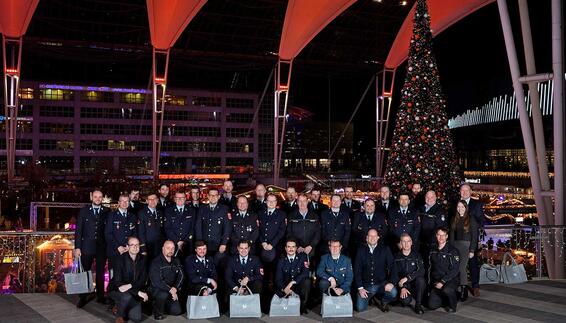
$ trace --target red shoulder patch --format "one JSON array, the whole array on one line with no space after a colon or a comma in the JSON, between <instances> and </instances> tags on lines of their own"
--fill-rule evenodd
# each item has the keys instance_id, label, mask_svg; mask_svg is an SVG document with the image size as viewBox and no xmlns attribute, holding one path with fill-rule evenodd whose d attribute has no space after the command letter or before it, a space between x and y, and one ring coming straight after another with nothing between
<instances>
[{"instance_id":1,"label":"red shoulder patch","mask_svg":"<svg viewBox=\"0 0 566 323\"><path fill-rule=\"evenodd\" d=\"M231 220L232 220L232 216L230 212L228 212L227 215L228 219Z\"/></svg>"},{"instance_id":2,"label":"red shoulder patch","mask_svg":"<svg viewBox=\"0 0 566 323\"><path fill-rule=\"evenodd\" d=\"M305 261L304 263L304 267L308 269L309 268L309 264L308 261Z\"/></svg>"}]
</instances>

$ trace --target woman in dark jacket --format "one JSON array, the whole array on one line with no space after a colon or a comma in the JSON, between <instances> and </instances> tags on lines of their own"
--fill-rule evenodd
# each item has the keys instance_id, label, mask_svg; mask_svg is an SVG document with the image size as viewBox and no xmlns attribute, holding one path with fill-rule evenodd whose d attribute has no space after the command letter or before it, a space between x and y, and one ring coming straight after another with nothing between
<instances>
[{"instance_id":1,"label":"woman in dark jacket","mask_svg":"<svg viewBox=\"0 0 566 323\"><path fill-rule=\"evenodd\" d=\"M461 200L457 203L456 214L452 217L450 233L450 240L453 246L458 250L460 258L459 266L460 270L460 288L459 293L461 301L465 301L468 296L468 287L467 270L468 260L473 257L478 243L478 230L476 221L469 215L467 201Z\"/></svg>"}]
</instances>

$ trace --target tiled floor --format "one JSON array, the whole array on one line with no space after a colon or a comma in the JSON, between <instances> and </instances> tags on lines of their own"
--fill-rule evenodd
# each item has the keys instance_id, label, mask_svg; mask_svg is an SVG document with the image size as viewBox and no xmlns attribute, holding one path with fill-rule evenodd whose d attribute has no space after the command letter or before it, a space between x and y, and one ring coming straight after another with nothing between
<instances>
[{"instance_id":1,"label":"tiled floor","mask_svg":"<svg viewBox=\"0 0 566 323\"><path fill-rule=\"evenodd\" d=\"M482 286L481 295L478 299L471 297L468 301L459 304L457 313L449 314L442 310L428 311L423 315L417 316L409 308L393 307L391 312L383 313L375 307L363 313L355 313L354 318L342 319L325 319L325 322L468 322L566 322L566 281L556 281L540 280L518 285L492 285ZM0 296L0 322L12 323L23 322L67 322L71 323L114 322L114 318L105 306L92 302L80 310L75 307L76 296L45 294L17 294L15 295ZM211 321L247 322L313 322L323 320L319 314L319 308L315 308L307 315L295 318L271 318L265 315L260 319L230 319L225 316ZM182 322L188 320L183 316L173 317L169 316L163 322ZM144 322L155 322L151 317L145 317Z\"/></svg>"}]
</instances>

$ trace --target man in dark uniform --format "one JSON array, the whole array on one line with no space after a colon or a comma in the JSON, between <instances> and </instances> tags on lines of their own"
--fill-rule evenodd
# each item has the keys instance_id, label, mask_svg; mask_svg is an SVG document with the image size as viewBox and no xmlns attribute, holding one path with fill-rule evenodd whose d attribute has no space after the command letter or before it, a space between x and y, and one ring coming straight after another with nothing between
<instances>
[{"instance_id":1,"label":"man in dark uniform","mask_svg":"<svg viewBox=\"0 0 566 323\"><path fill-rule=\"evenodd\" d=\"M136 216L139 212L144 206L144 205L140 200L140 193L139 189L133 188L130 190L129 197L130 200L128 208L129 212L135 214Z\"/></svg>"},{"instance_id":2,"label":"man in dark uniform","mask_svg":"<svg viewBox=\"0 0 566 323\"><path fill-rule=\"evenodd\" d=\"M287 217L288 217L298 208L297 201L297 196L298 196L295 188L293 187L288 187L286 191L286 201L283 202L281 206L281 210L285 212Z\"/></svg>"},{"instance_id":3,"label":"man in dark uniform","mask_svg":"<svg viewBox=\"0 0 566 323\"><path fill-rule=\"evenodd\" d=\"M347 208L349 212L351 217L350 219L353 220L352 216L361 210L361 203L358 201L354 199L354 188L351 186L346 186L344 189L344 198L342 202L342 206Z\"/></svg>"},{"instance_id":4,"label":"man in dark uniform","mask_svg":"<svg viewBox=\"0 0 566 323\"><path fill-rule=\"evenodd\" d=\"M163 211L167 208L174 205L174 204L169 198L169 192L170 192L169 188L167 184L161 184L159 187L159 192L158 190L159 195L159 199L158 201L157 208Z\"/></svg>"},{"instance_id":5,"label":"man in dark uniform","mask_svg":"<svg viewBox=\"0 0 566 323\"><path fill-rule=\"evenodd\" d=\"M266 188L264 184L257 184L255 190L255 197L250 203L250 207L251 211L259 215L260 214L267 209L266 192Z\"/></svg>"},{"instance_id":6,"label":"man in dark uniform","mask_svg":"<svg viewBox=\"0 0 566 323\"><path fill-rule=\"evenodd\" d=\"M149 262L150 262L161 253L161 248L165 239L163 225L164 217L163 212L157 209L158 198L156 194L153 193L147 196L147 205L138 212L138 230L141 252L147 256Z\"/></svg>"},{"instance_id":7,"label":"man in dark uniform","mask_svg":"<svg viewBox=\"0 0 566 323\"><path fill-rule=\"evenodd\" d=\"M357 248L366 245L366 236L369 229L374 229L378 231L380 237L384 237L388 234L388 229L385 215L376 211L376 205L373 199L367 199L364 203L364 211L358 213L354 218L352 225L352 234L355 238L353 240L354 244L351 249L352 253L357 252Z\"/></svg>"},{"instance_id":8,"label":"man in dark uniform","mask_svg":"<svg viewBox=\"0 0 566 323\"><path fill-rule=\"evenodd\" d=\"M346 294L350 292L353 279L353 270L350 258L341 254L341 249L342 247L339 240L331 240L328 243L330 253L323 255L317 269L317 276L319 279L319 288L322 293L328 294L334 296L338 296Z\"/></svg>"},{"instance_id":9,"label":"man in dark uniform","mask_svg":"<svg viewBox=\"0 0 566 323\"><path fill-rule=\"evenodd\" d=\"M194 209L195 210L195 214L198 214L198 210L201 205L200 196L200 188L197 186L192 186L190 189L190 193L191 201L188 202L188 206Z\"/></svg>"},{"instance_id":10,"label":"man in dark uniform","mask_svg":"<svg viewBox=\"0 0 566 323\"><path fill-rule=\"evenodd\" d=\"M250 254L255 254L255 246L259 235L258 218L256 214L248 211L248 199L244 196L240 196L237 200L237 212L231 215L231 221L232 227L230 240L231 242L231 254L234 255L237 253L237 244L242 239L250 241Z\"/></svg>"},{"instance_id":11,"label":"man in dark uniform","mask_svg":"<svg viewBox=\"0 0 566 323\"><path fill-rule=\"evenodd\" d=\"M359 248L357 253L354 267L355 279L355 284L358 290L356 306L358 313L366 310L371 300L375 297L381 301L377 306L384 312L390 311L389 304L396 298L397 292L394 286L391 282L391 273L393 262L393 257L389 248L384 244L379 242L380 236L377 230L372 228L368 230L366 238L367 244Z\"/></svg>"},{"instance_id":12,"label":"man in dark uniform","mask_svg":"<svg viewBox=\"0 0 566 323\"><path fill-rule=\"evenodd\" d=\"M331 208L324 210L321 214L321 228L322 234L321 253L325 254L329 252L327 247L330 240L340 240L344 250L348 250L348 246L349 242L351 229L349 211L345 208L341 208L341 197L337 194L333 194L331 198Z\"/></svg>"},{"instance_id":13,"label":"man in dark uniform","mask_svg":"<svg viewBox=\"0 0 566 323\"><path fill-rule=\"evenodd\" d=\"M472 190L470 184L463 184L460 188L460 199L466 201L468 205L468 209L469 215L475 219L478 226L478 231L477 235L479 238L480 234L479 231L483 229L484 223L484 219L483 204L481 201L471 198ZM472 295L477 298L480 294L479 284L480 272L480 264L479 255L480 253L477 249L473 257L469 259L469 265L470 275L472 286ZM457 203L457 201L454 205L454 210Z\"/></svg>"},{"instance_id":14,"label":"man in dark uniform","mask_svg":"<svg viewBox=\"0 0 566 323\"><path fill-rule=\"evenodd\" d=\"M395 254L399 249L399 244L401 233L408 233L410 234L415 246L418 246L420 231L420 219L417 211L409 207L410 201L408 193L401 193L399 196L399 206L391 209L389 214L389 218L388 222L390 231L390 246Z\"/></svg>"},{"instance_id":15,"label":"man in dark uniform","mask_svg":"<svg viewBox=\"0 0 566 323\"><path fill-rule=\"evenodd\" d=\"M320 214L329 208L328 206L321 202L321 194L320 189L316 188L312 188L310 196L310 200L308 204L308 209L312 211L320 217Z\"/></svg>"},{"instance_id":16,"label":"man in dark uniform","mask_svg":"<svg viewBox=\"0 0 566 323\"><path fill-rule=\"evenodd\" d=\"M196 239L203 240L207 244L208 254L214 257L215 264L218 268L220 263L226 255L227 247L231 232L231 226L228 217L228 208L224 205L219 204L219 191L214 188L209 190L208 195L209 205L200 207L195 227L195 231Z\"/></svg>"},{"instance_id":17,"label":"man in dark uniform","mask_svg":"<svg viewBox=\"0 0 566 323\"><path fill-rule=\"evenodd\" d=\"M403 233L400 238L401 250L395 255L392 273L392 283L398 288L399 292L400 300L403 306L409 306L413 298L415 299L415 305L414 309L417 314L423 314L424 312L422 305L423 296L426 290L425 271L423 259L417 251L412 249L412 239L408 233Z\"/></svg>"},{"instance_id":18,"label":"man in dark uniform","mask_svg":"<svg viewBox=\"0 0 566 323\"><path fill-rule=\"evenodd\" d=\"M459 253L456 248L447 243L448 237L448 229L443 227L436 230L437 244L431 251L429 257L429 282L430 293L428 306L431 310L435 310L445 304L448 312L455 312L457 307L457 290L459 283Z\"/></svg>"},{"instance_id":19,"label":"man in dark uniform","mask_svg":"<svg viewBox=\"0 0 566 323\"><path fill-rule=\"evenodd\" d=\"M151 285L151 293L153 300L153 309L154 319L159 320L164 319L164 314L168 313L171 315L180 315L182 311L178 294L181 288L184 278L183 269L181 263L178 258L174 257L175 249L175 243L167 239L162 248L162 254L154 259L151 264L149 274Z\"/></svg>"},{"instance_id":20,"label":"man in dark uniform","mask_svg":"<svg viewBox=\"0 0 566 323\"><path fill-rule=\"evenodd\" d=\"M224 205L228 207L229 212L233 213L234 211L235 213L237 205L237 200L235 196L233 194L233 185L232 181L228 180L225 180L223 184L222 190L223 190L222 194L220 198L219 203Z\"/></svg>"},{"instance_id":21,"label":"man in dark uniform","mask_svg":"<svg viewBox=\"0 0 566 323\"><path fill-rule=\"evenodd\" d=\"M286 214L281 210L276 208L277 204L277 197L273 194L268 194L266 198L267 204L267 209L259 214L259 236L258 240L259 246L259 251L258 253L265 269L265 275L266 285L268 285L270 280L271 280L274 267L274 263L280 250L280 241L285 236L286 228Z\"/></svg>"},{"instance_id":22,"label":"man in dark uniform","mask_svg":"<svg viewBox=\"0 0 566 323\"><path fill-rule=\"evenodd\" d=\"M106 249L106 245L104 237L104 227L107 215L110 211L110 209L102 205L103 194L100 190L96 190L91 193L92 204L82 207L77 218L75 233L75 243L74 256L80 259L82 265L85 271L91 270L93 261L96 260L96 293L98 302L106 304L108 303L104 296L104 272L107 258ZM76 306L80 308L86 306L88 294L80 294L79 301Z\"/></svg>"},{"instance_id":23,"label":"man in dark uniform","mask_svg":"<svg viewBox=\"0 0 566 323\"><path fill-rule=\"evenodd\" d=\"M314 257L316 248L321 238L321 226L317 215L313 212L308 210L308 197L304 194L300 194L297 200L298 209L290 215L287 228L287 237L296 240L298 244L298 253L304 253L308 256L310 261Z\"/></svg>"},{"instance_id":24,"label":"man in dark uniform","mask_svg":"<svg viewBox=\"0 0 566 323\"><path fill-rule=\"evenodd\" d=\"M128 251L117 258L114 268L114 276L110 283L109 289L111 298L115 301L116 307L116 322L124 322L126 318L136 322L141 322L142 318L142 307L139 298L144 302L148 302L148 296L146 292L146 286L148 275L148 268L146 256L139 254L140 248L140 243L138 239L131 236L128 240Z\"/></svg>"},{"instance_id":25,"label":"man in dark uniform","mask_svg":"<svg viewBox=\"0 0 566 323\"><path fill-rule=\"evenodd\" d=\"M420 252L425 262L425 268L428 268L428 255L433 244L436 244L436 230L441 227L448 227L449 221L441 204L438 204L436 194L434 191L430 190L425 195L425 205L420 209L421 225L421 232L419 237L420 241Z\"/></svg>"},{"instance_id":26,"label":"man in dark uniform","mask_svg":"<svg viewBox=\"0 0 566 323\"><path fill-rule=\"evenodd\" d=\"M225 272L225 279L229 291L234 293L238 292L243 293L246 291L244 287L248 287L253 294L261 294L262 290L262 272L261 263L257 257L249 254L250 245L248 240L241 240L238 244L238 254L229 259L227 268Z\"/></svg>"},{"instance_id":27,"label":"man in dark uniform","mask_svg":"<svg viewBox=\"0 0 566 323\"><path fill-rule=\"evenodd\" d=\"M118 209L109 213L107 219L105 227L105 237L107 244L107 254L109 258L109 269L113 269L113 264L118 256L128 251L128 247L127 244L128 238L133 236L137 237L137 216L132 213L128 212L129 200L129 196L124 194L125 195L120 195L118 203Z\"/></svg>"},{"instance_id":28,"label":"man in dark uniform","mask_svg":"<svg viewBox=\"0 0 566 323\"><path fill-rule=\"evenodd\" d=\"M376 204L376 208L378 212L388 216L389 212L393 207L398 206L396 201L395 200L391 198L390 188L387 186L382 186L380 189L380 197ZM383 235L382 238L386 238Z\"/></svg>"},{"instance_id":29,"label":"man in dark uniform","mask_svg":"<svg viewBox=\"0 0 566 323\"><path fill-rule=\"evenodd\" d=\"M423 193L423 189L420 183L416 182L412 184L411 189L411 193L412 193L410 197L411 203L410 207L417 210L421 208L425 203L425 197Z\"/></svg>"},{"instance_id":30,"label":"man in dark uniform","mask_svg":"<svg viewBox=\"0 0 566 323\"><path fill-rule=\"evenodd\" d=\"M199 295L202 289L203 291L202 295L206 296L211 294L217 290L218 284L217 272L212 257L207 256L207 247L204 241L198 239L195 243L195 254L192 254L186 258L184 267L189 283L189 295Z\"/></svg>"},{"instance_id":31,"label":"man in dark uniform","mask_svg":"<svg viewBox=\"0 0 566 323\"><path fill-rule=\"evenodd\" d=\"M277 296L281 298L290 296L292 292L300 296L301 302L301 306L300 311L302 315L307 313L306 303L309 298L311 283L309 276L309 264L305 254L297 254L297 243L293 239L289 239L286 242L285 250L287 254L279 260L275 275L275 287Z\"/></svg>"},{"instance_id":32,"label":"man in dark uniform","mask_svg":"<svg viewBox=\"0 0 566 323\"><path fill-rule=\"evenodd\" d=\"M194 238L196 214L194 209L186 205L186 195L184 191L179 191L174 194L175 205L166 209L165 212L165 238L172 241L176 244L177 256L181 261L194 250L192 244Z\"/></svg>"}]
</instances>

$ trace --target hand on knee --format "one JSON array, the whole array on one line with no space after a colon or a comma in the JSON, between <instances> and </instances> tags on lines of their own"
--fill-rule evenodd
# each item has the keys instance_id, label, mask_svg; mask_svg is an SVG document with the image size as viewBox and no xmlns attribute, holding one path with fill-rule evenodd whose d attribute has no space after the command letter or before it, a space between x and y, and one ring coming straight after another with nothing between
<instances>
[{"instance_id":1,"label":"hand on knee","mask_svg":"<svg viewBox=\"0 0 566 323\"><path fill-rule=\"evenodd\" d=\"M386 292L390 292L394 289L394 285L390 283L389 283L385 285L385 290Z\"/></svg>"}]
</instances>

